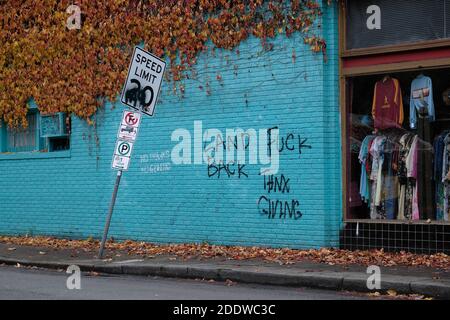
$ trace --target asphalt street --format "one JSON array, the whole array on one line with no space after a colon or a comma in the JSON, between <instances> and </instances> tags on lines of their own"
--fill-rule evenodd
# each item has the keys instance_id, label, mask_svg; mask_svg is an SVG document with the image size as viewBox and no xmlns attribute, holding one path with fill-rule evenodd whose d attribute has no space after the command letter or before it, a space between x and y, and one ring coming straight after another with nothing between
<instances>
[{"instance_id":1,"label":"asphalt street","mask_svg":"<svg viewBox=\"0 0 450 320\"><path fill-rule=\"evenodd\" d=\"M319 299L323 300L360 299L367 299L367 296L349 293L302 288L295 288L276 286L267 286L225 282L211 282L200 280L193 280L149 277L127 276L119 275L115 276L89 273L82 273L80 280L81 289L75 289L69 290L66 285L67 280L70 275L63 270L50 270L8 266L0 266L0 299L44 299L48 300L59 299L90 299L94 300L98 299L169 300L222 300L234 299L245 300L304 300Z\"/></svg>"}]
</instances>

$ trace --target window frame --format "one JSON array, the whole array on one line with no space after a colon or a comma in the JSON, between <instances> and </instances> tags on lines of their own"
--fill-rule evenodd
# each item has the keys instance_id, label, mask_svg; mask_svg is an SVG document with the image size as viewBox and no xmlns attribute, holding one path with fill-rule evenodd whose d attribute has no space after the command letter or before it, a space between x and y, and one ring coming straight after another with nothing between
<instances>
[{"instance_id":1,"label":"window frame","mask_svg":"<svg viewBox=\"0 0 450 320\"><path fill-rule=\"evenodd\" d=\"M350 181L350 170L348 166L349 160L349 145L348 141L350 125L350 120L348 119L350 107L349 90L348 82L351 78L359 76L383 74L392 72L420 71L425 69L450 68L450 58L423 60L419 60L412 62L392 63L378 64L373 66L357 68L349 68L344 65L346 61L358 59L369 59L373 56L398 54L413 54L424 51L436 51L443 50L450 47L450 39L444 39L424 41L394 45L357 49L347 50L346 45L346 27L347 11L343 1L339 6L339 14L338 18L339 34L338 40L339 46L339 94L341 133L341 183L342 193L341 197L342 205L342 209L341 218L343 223L351 223L356 222L376 224L430 224L430 222L421 220L414 221L404 220L387 220L353 219L348 216L349 211ZM431 225L450 225L449 221L440 221L432 220Z\"/></svg>"},{"instance_id":2,"label":"window frame","mask_svg":"<svg viewBox=\"0 0 450 320\"><path fill-rule=\"evenodd\" d=\"M40 117L38 110L34 109L30 109L28 113L27 112L27 116L32 115L36 118L34 119L35 123L35 127L33 131L32 127L29 131L29 132L34 131L34 145L30 146L30 150L20 150L20 148L28 148L26 147L12 147L9 143L9 139L11 134L8 129L6 125L5 128L5 152L12 153L30 152L34 152L41 151L43 145L42 140L39 135L39 121L40 123L39 115Z\"/></svg>"},{"instance_id":3,"label":"window frame","mask_svg":"<svg viewBox=\"0 0 450 320\"><path fill-rule=\"evenodd\" d=\"M35 114L36 116L35 140L35 145L34 150L18 151L14 150L10 150L8 143L8 130L7 126L5 122L1 120L0 137L0 153L16 154L17 153L37 152L41 151L45 146L45 141L40 136L40 114L37 106L33 103L29 103L27 116L29 114Z\"/></svg>"},{"instance_id":4,"label":"window frame","mask_svg":"<svg viewBox=\"0 0 450 320\"><path fill-rule=\"evenodd\" d=\"M345 1L339 4L340 10L339 10L340 44L341 51L340 54L341 58L348 58L361 56L376 55L390 53L410 51L438 48L446 47L450 46L450 38L446 38L429 40L425 40L414 42L408 42L397 44L369 47L365 48L349 49L347 47L347 7Z\"/></svg>"},{"instance_id":5,"label":"window frame","mask_svg":"<svg viewBox=\"0 0 450 320\"><path fill-rule=\"evenodd\" d=\"M2 120L0 120L0 160L20 159L41 158L56 158L71 157L71 135L69 131L66 136L69 140L69 148L66 150L50 150L50 144L49 137L41 137L40 119L41 115L35 102L32 99L28 104L28 113L36 114L35 142L35 146L34 150L24 151L11 151L8 147L8 131L6 123Z\"/></svg>"}]
</instances>

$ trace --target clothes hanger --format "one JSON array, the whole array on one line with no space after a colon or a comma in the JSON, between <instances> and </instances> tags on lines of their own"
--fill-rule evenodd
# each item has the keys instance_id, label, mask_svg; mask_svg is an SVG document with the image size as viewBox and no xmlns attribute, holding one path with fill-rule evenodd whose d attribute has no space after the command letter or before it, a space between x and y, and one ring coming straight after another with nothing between
<instances>
[{"instance_id":1,"label":"clothes hanger","mask_svg":"<svg viewBox=\"0 0 450 320\"><path fill-rule=\"evenodd\" d=\"M384 83L390 79L390 75L385 75L383 78L382 82Z\"/></svg>"}]
</instances>

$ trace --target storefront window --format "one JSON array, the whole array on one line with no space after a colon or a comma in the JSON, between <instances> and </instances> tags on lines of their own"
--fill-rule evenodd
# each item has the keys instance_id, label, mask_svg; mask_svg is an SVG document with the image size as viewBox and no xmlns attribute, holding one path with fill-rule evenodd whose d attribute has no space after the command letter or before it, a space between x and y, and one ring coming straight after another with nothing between
<instances>
[{"instance_id":1,"label":"storefront window","mask_svg":"<svg viewBox=\"0 0 450 320\"><path fill-rule=\"evenodd\" d=\"M445 68L354 77L347 78L348 140L348 151L347 160L351 163L348 175L348 184L347 189L348 203L347 219L355 219L417 221L449 221L450 187L450 68Z\"/></svg>"},{"instance_id":2,"label":"storefront window","mask_svg":"<svg viewBox=\"0 0 450 320\"><path fill-rule=\"evenodd\" d=\"M345 1L346 11L346 50L414 43L443 39L450 39L450 0L349 0Z\"/></svg>"}]
</instances>

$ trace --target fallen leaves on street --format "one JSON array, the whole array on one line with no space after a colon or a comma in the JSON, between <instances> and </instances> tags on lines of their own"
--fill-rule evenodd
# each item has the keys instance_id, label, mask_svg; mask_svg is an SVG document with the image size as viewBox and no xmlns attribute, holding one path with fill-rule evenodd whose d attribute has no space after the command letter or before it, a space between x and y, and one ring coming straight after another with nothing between
<instances>
[{"instance_id":1,"label":"fallen leaves on street","mask_svg":"<svg viewBox=\"0 0 450 320\"><path fill-rule=\"evenodd\" d=\"M300 250L284 248L271 248L213 245L204 243L200 244L176 244L160 245L144 242L127 240L122 242L108 241L106 248L116 254L123 251L131 255L138 255L146 257L153 257L161 255L169 255L174 259L178 257L184 259L198 258L196 259L223 258L234 260L260 259L281 264L291 264L306 260L333 265L349 265L353 264L387 266L412 266L429 267L446 270L450 270L450 256L440 253L429 255L404 252L386 252L382 250L353 251L327 248L306 250ZM16 237L0 236L0 243L5 243L11 245L20 245L42 247L55 250L62 249L72 249L83 250L87 252L96 252L99 247L99 241L89 238L85 240L78 240L60 239L52 237Z\"/></svg>"}]
</instances>

